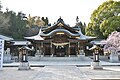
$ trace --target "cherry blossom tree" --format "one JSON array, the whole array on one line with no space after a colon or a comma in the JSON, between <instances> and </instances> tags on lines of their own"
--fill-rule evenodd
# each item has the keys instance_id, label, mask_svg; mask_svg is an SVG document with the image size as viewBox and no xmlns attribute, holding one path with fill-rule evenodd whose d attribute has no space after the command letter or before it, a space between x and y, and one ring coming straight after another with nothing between
<instances>
[{"instance_id":1,"label":"cherry blossom tree","mask_svg":"<svg viewBox=\"0 0 120 80\"><path fill-rule=\"evenodd\" d=\"M104 51L110 52L109 51L114 49L116 51L120 51L120 32L115 31L113 32L108 36L107 40L101 41L103 42L100 42L105 44L104 49Z\"/></svg>"}]
</instances>

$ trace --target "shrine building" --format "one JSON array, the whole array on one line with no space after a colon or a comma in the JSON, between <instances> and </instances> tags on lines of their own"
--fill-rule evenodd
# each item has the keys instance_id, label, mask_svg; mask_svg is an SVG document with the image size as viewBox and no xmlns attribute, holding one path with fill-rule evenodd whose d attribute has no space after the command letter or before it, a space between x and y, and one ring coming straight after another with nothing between
<instances>
[{"instance_id":1,"label":"shrine building","mask_svg":"<svg viewBox=\"0 0 120 80\"><path fill-rule=\"evenodd\" d=\"M39 33L37 35L29 37L25 37L25 39L31 42L34 47L34 48L36 52L39 51L40 55L46 56L61 57L73 56L77 56L77 55L81 54L81 51L84 51L86 47L86 44L95 39L95 37L93 37L87 36L82 34L80 27L71 27L64 22L63 19L59 18L57 22L53 25L49 27L42 29L44 28L40 28Z\"/></svg>"}]
</instances>

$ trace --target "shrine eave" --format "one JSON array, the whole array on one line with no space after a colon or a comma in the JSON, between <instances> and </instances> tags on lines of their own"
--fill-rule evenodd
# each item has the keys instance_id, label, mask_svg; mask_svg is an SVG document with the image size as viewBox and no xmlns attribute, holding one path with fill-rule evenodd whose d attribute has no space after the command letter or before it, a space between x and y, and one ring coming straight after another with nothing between
<instances>
[{"instance_id":1,"label":"shrine eave","mask_svg":"<svg viewBox=\"0 0 120 80\"><path fill-rule=\"evenodd\" d=\"M80 36L80 34L78 33L75 34L70 32L70 31L63 29L56 29L47 34L43 33L42 32L41 36L50 36L56 33L62 32L70 35L71 36Z\"/></svg>"},{"instance_id":2,"label":"shrine eave","mask_svg":"<svg viewBox=\"0 0 120 80\"><path fill-rule=\"evenodd\" d=\"M5 36L1 35L0 35L0 39L2 39L6 41L11 41L15 39Z\"/></svg>"},{"instance_id":3,"label":"shrine eave","mask_svg":"<svg viewBox=\"0 0 120 80\"><path fill-rule=\"evenodd\" d=\"M30 40L36 40L43 41L44 40L40 35L36 35L34 36L28 37L24 37L25 39Z\"/></svg>"}]
</instances>

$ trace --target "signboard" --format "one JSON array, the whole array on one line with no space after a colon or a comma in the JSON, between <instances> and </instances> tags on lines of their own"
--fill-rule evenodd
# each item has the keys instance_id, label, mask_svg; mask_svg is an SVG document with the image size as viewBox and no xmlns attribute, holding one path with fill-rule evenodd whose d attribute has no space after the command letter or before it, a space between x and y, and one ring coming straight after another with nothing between
<instances>
[{"instance_id":1,"label":"signboard","mask_svg":"<svg viewBox=\"0 0 120 80\"><path fill-rule=\"evenodd\" d=\"M2 70L3 64L3 59L4 47L4 40L0 39L0 70Z\"/></svg>"}]
</instances>

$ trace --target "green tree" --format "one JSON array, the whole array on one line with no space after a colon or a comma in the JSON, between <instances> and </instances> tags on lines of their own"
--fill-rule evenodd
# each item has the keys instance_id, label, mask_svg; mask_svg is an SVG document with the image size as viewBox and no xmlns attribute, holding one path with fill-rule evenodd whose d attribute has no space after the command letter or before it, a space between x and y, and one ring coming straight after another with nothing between
<instances>
[{"instance_id":1,"label":"green tree","mask_svg":"<svg viewBox=\"0 0 120 80\"><path fill-rule=\"evenodd\" d=\"M39 31L40 27L44 27L45 26L45 22L41 19L44 17L40 18L39 16L32 16L34 17L30 16L30 13L27 19L27 29L25 35L26 36L31 36L36 35Z\"/></svg>"},{"instance_id":2,"label":"green tree","mask_svg":"<svg viewBox=\"0 0 120 80\"><path fill-rule=\"evenodd\" d=\"M27 27L29 27L29 28L33 26L34 26L35 21L35 17L31 17L30 13L27 19Z\"/></svg>"},{"instance_id":3,"label":"green tree","mask_svg":"<svg viewBox=\"0 0 120 80\"><path fill-rule=\"evenodd\" d=\"M92 14L90 20L91 18L91 21L86 28L85 33L86 31L86 35L95 36L99 38L107 38L108 35L112 32L116 30L119 31L120 27L119 24L120 26L120 1L115 1L109 0L111 1L107 1L105 2L101 5L95 10L94 11Z\"/></svg>"},{"instance_id":4,"label":"green tree","mask_svg":"<svg viewBox=\"0 0 120 80\"><path fill-rule=\"evenodd\" d=\"M6 16L10 16L10 19L8 23L9 23L9 29L8 33L9 31L9 36L11 36L15 39L23 39L24 35L25 35L26 25L26 20L24 20L25 14L21 12L18 12L17 16L16 13L12 11L8 11L4 13ZM7 33L7 32L6 31L6 33Z\"/></svg>"},{"instance_id":5,"label":"green tree","mask_svg":"<svg viewBox=\"0 0 120 80\"><path fill-rule=\"evenodd\" d=\"M48 17L44 18L45 17L40 18L45 22L45 26L49 24L49 22Z\"/></svg>"},{"instance_id":6,"label":"green tree","mask_svg":"<svg viewBox=\"0 0 120 80\"><path fill-rule=\"evenodd\" d=\"M85 30L86 24L84 22L84 24L80 21L81 22L77 22L75 26L79 26L77 27L81 28L82 33L85 34Z\"/></svg>"},{"instance_id":7,"label":"green tree","mask_svg":"<svg viewBox=\"0 0 120 80\"><path fill-rule=\"evenodd\" d=\"M30 27L28 28L35 26L41 27L45 26L45 22L38 16L32 16L34 17L30 16L30 13L27 19L28 23L27 22L27 27Z\"/></svg>"},{"instance_id":8,"label":"green tree","mask_svg":"<svg viewBox=\"0 0 120 80\"><path fill-rule=\"evenodd\" d=\"M9 34L9 30L10 24L9 26L10 16L6 16L2 10L1 12L2 7L1 2L0 0L0 34L4 35L8 35Z\"/></svg>"},{"instance_id":9,"label":"green tree","mask_svg":"<svg viewBox=\"0 0 120 80\"><path fill-rule=\"evenodd\" d=\"M6 16L3 12L0 12L0 34L7 35L9 35L9 30L10 24L9 26L10 16Z\"/></svg>"},{"instance_id":10,"label":"green tree","mask_svg":"<svg viewBox=\"0 0 120 80\"><path fill-rule=\"evenodd\" d=\"M80 20L79 22L79 17L77 15L76 19L76 23L75 27L77 27L81 28L82 33L85 34L86 23L84 21L84 25Z\"/></svg>"},{"instance_id":11,"label":"green tree","mask_svg":"<svg viewBox=\"0 0 120 80\"><path fill-rule=\"evenodd\" d=\"M45 22L43 20L42 21L38 15L35 20L34 25L39 26L37 27L41 27L45 26Z\"/></svg>"}]
</instances>

